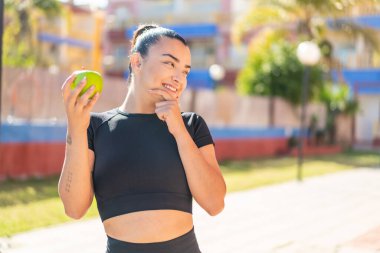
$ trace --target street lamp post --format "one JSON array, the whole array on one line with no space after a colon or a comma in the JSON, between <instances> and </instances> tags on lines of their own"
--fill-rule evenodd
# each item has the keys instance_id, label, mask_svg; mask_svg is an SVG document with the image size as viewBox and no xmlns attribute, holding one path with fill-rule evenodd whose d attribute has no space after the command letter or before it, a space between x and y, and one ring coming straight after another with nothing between
<instances>
[{"instance_id":1,"label":"street lamp post","mask_svg":"<svg viewBox=\"0 0 380 253\"><path fill-rule=\"evenodd\" d=\"M4 20L4 0L0 0L0 43L0 136L1 138L2 130L2 122L1 118L2 114L2 80L3 64L2 60L3 48L3 40ZM0 152L0 167L3 166L2 163L2 152Z\"/></svg>"},{"instance_id":2,"label":"street lamp post","mask_svg":"<svg viewBox=\"0 0 380 253\"><path fill-rule=\"evenodd\" d=\"M306 41L299 44L297 48L297 57L301 63L305 66L305 70L303 76L302 84L301 105L301 110L300 125L298 143L298 162L297 177L298 181L302 181L303 151L304 142L305 138L305 134L307 134L307 130L305 126L306 113L306 109L308 93L310 74L311 70L311 66L317 64L319 60L321 55L319 47L314 43L310 41Z\"/></svg>"}]
</instances>

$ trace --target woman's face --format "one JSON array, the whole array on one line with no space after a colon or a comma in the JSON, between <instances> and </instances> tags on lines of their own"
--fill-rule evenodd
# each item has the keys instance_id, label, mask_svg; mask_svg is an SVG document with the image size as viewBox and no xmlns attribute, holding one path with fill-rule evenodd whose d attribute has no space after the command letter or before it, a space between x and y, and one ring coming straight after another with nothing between
<instances>
[{"instance_id":1,"label":"woman's face","mask_svg":"<svg viewBox=\"0 0 380 253\"><path fill-rule=\"evenodd\" d=\"M136 81L138 81L136 88L144 93L148 93L153 96L155 101L162 101L163 99L161 96L155 95L148 92L149 89L162 89L179 98L186 87L187 83L187 76L190 70L191 62L191 58L190 49L179 40L165 37L162 37L158 42L150 47L147 55L143 58L140 57L140 66L135 74Z\"/></svg>"}]
</instances>

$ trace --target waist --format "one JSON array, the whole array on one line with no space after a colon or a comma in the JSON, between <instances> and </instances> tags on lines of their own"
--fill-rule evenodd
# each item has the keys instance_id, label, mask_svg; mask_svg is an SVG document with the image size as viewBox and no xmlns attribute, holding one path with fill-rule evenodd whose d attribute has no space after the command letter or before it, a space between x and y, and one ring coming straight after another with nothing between
<instances>
[{"instance_id":1,"label":"waist","mask_svg":"<svg viewBox=\"0 0 380 253\"><path fill-rule=\"evenodd\" d=\"M122 241L134 243L147 243L162 242L174 239L184 234L193 228L193 223L192 214L176 210L145 210L147 211L142 211L125 214L110 218L104 221L103 223L105 231L108 236Z\"/></svg>"}]
</instances>

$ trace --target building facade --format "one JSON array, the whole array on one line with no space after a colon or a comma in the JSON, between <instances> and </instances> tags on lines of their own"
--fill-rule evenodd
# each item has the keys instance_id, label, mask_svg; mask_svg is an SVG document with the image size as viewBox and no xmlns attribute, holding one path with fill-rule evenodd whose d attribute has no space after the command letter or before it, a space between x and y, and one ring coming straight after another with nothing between
<instances>
[{"instance_id":1,"label":"building facade","mask_svg":"<svg viewBox=\"0 0 380 253\"><path fill-rule=\"evenodd\" d=\"M168 28L174 29L187 40L192 54L192 69L188 78L188 86L193 87L213 88L214 84L208 72L211 65L216 64L222 65L226 70L227 74L224 80L226 84L233 84L237 69L230 61L229 51L231 47L230 37L231 15L231 0L207 0L203 1L197 0L192 1L188 0L159 0L155 1L143 0L139 1L133 0L110 0L108 5L107 12L104 53L105 57L104 68L106 73L117 76L128 77L128 58L130 50L130 41L134 31L138 24L147 23L155 23Z\"/></svg>"},{"instance_id":2,"label":"building facade","mask_svg":"<svg viewBox=\"0 0 380 253\"><path fill-rule=\"evenodd\" d=\"M102 38L104 23L104 12L100 10L93 10L86 6L76 6L70 3L66 3L62 5L62 14L52 19L42 18L39 21L38 45L42 56L46 58L45 61L51 66L53 71L64 71L69 72L83 68L86 68L101 71L102 67Z\"/></svg>"},{"instance_id":3,"label":"building facade","mask_svg":"<svg viewBox=\"0 0 380 253\"><path fill-rule=\"evenodd\" d=\"M347 39L333 33L331 41L333 42L334 52L334 56L338 59L341 66L338 71L346 84L350 86L351 95L357 99L359 103L359 111L355 116L353 128L354 138L354 143L360 146L370 147L379 146L380 142L380 52L364 39L362 35L355 36L353 39ZM380 5L376 8L368 8L365 6L359 6L353 10L349 18L350 21L354 21L359 27L372 29L370 32L374 38L380 41Z\"/></svg>"}]
</instances>

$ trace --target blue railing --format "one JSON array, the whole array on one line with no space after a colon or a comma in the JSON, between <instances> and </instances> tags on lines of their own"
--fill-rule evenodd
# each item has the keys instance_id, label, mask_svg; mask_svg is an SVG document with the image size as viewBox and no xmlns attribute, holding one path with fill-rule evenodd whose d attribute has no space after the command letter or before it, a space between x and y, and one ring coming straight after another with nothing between
<instances>
[{"instance_id":1,"label":"blue railing","mask_svg":"<svg viewBox=\"0 0 380 253\"><path fill-rule=\"evenodd\" d=\"M342 73L344 79L350 87L351 93L362 94L380 94L380 69L354 69L350 70L346 69L342 71ZM337 71L332 72L333 79L337 80L338 75Z\"/></svg>"},{"instance_id":2,"label":"blue railing","mask_svg":"<svg viewBox=\"0 0 380 253\"><path fill-rule=\"evenodd\" d=\"M216 25L214 24L206 23L203 23L199 24L182 24L166 25L162 25L163 27L171 29L175 31L183 37L188 39L191 38L202 38L213 37L217 35L218 33L218 29ZM126 29L125 34L126 38L130 40L133 36L133 32L136 30L137 26L133 26L128 29Z\"/></svg>"},{"instance_id":3,"label":"blue railing","mask_svg":"<svg viewBox=\"0 0 380 253\"><path fill-rule=\"evenodd\" d=\"M340 22L346 22L350 23L351 22L357 25L359 25L365 27L376 29L380 29L380 15L366 15L368 16L349 17L336 19L335 21ZM328 18L327 23L330 28L337 28L339 27L335 27L334 22L335 24L334 20Z\"/></svg>"},{"instance_id":4,"label":"blue railing","mask_svg":"<svg viewBox=\"0 0 380 253\"><path fill-rule=\"evenodd\" d=\"M49 42L55 44L67 44L71 46L83 48L87 49L91 49L92 47L92 43L85 41L80 40L68 37L61 37L53 34L43 33L39 33L38 35L38 39L41 41Z\"/></svg>"},{"instance_id":5,"label":"blue railing","mask_svg":"<svg viewBox=\"0 0 380 253\"><path fill-rule=\"evenodd\" d=\"M192 69L189 74L187 78L187 87L197 89L201 88L206 89L213 89L215 85L215 84L210 75L208 69ZM125 71L124 74L124 78L126 78L127 79L129 75L129 71Z\"/></svg>"},{"instance_id":6,"label":"blue railing","mask_svg":"<svg viewBox=\"0 0 380 253\"><path fill-rule=\"evenodd\" d=\"M26 123L12 124L8 124L6 123L1 125L0 136L0 143L27 142L64 142L66 134L66 125L63 124L59 125L35 124Z\"/></svg>"},{"instance_id":7,"label":"blue railing","mask_svg":"<svg viewBox=\"0 0 380 253\"><path fill-rule=\"evenodd\" d=\"M64 142L66 135L66 125L64 124L55 125L23 123L21 124L10 124L6 123L1 126L0 137L0 143L25 143L32 142L36 143L41 142ZM287 138L298 133L298 129L288 129L291 131L288 131L284 128L252 128L230 127L210 127L210 132L215 140L222 139L266 139Z\"/></svg>"}]
</instances>

